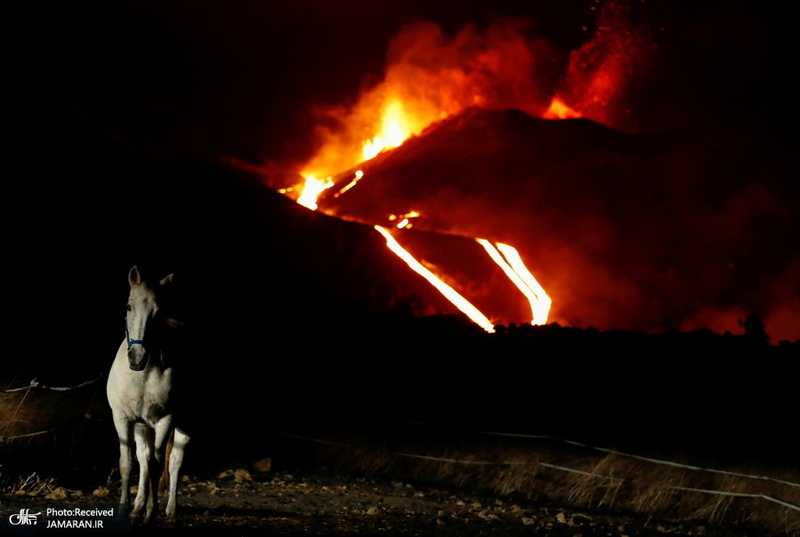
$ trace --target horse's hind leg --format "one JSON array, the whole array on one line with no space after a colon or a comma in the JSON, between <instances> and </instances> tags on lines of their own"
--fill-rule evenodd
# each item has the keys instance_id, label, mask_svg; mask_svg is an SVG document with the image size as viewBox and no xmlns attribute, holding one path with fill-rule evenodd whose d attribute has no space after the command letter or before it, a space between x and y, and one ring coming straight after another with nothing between
<instances>
[{"instance_id":1,"label":"horse's hind leg","mask_svg":"<svg viewBox=\"0 0 800 537\"><path fill-rule=\"evenodd\" d=\"M180 430L176 428L174 431L173 445L169 461L169 474L170 478L168 502L166 509L167 519L171 522L175 521L177 502L177 490L180 470L183 460L186 445L188 444L190 437Z\"/></svg>"},{"instance_id":2,"label":"horse's hind leg","mask_svg":"<svg viewBox=\"0 0 800 537\"><path fill-rule=\"evenodd\" d=\"M163 469L161 472L161 476L158 483L158 490L159 496L167 496L169 489L169 464L168 464L171 454L174 442L174 431L168 439L167 444L164 450L164 462Z\"/></svg>"},{"instance_id":3,"label":"horse's hind leg","mask_svg":"<svg viewBox=\"0 0 800 537\"><path fill-rule=\"evenodd\" d=\"M141 516L142 509L146 507L144 522L149 523L152 519L153 514L155 510L154 505L150 464L153 457L153 441L151 432L146 425L140 423L135 425L134 432L136 443L136 452L139 465L139 481L137 494L133 504L133 508L131 515L132 522L137 523Z\"/></svg>"},{"instance_id":4,"label":"horse's hind leg","mask_svg":"<svg viewBox=\"0 0 800 537\"><path fill-rule=\"evenodd\" d=\"M172 421L171 416L167 416L157 422L154 429L154 443L150 465L150 496L148 500L148 520L151 512L157 512L160 480L164 467L166 468L166 455L168 443L172 432Z\"/></svg>"}]
</instances>

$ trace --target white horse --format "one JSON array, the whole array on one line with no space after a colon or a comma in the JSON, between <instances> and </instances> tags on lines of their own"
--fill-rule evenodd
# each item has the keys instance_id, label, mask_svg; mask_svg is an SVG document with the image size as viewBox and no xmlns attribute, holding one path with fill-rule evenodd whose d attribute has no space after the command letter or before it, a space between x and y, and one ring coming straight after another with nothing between
<instances>
[{"instance_id":1,"label":"white horse","mask_svg":"<svg viewBox=\"0 0 800 537\"><path fill-rule=\"evenodd\" d=\"M132 468L134 443L139 466L139 485L130 518L134 524L141 522L142 510L146 508L143 520L146 524L154 521L158 505L158 483L163 465L167 464L169 482L166 515L169 522L174 522L177 503L177 490L179 473L189 436L179 427L173 414L174 402L170 397L173 387L173 370L170 334L179 323L167 316L159 302L162 290L172 281L172 273L159 282L144 281L135 265L130 270L128 276L130 287L126 318L126 337L121 343L110 371L107 384L107 395L119 439L121 486L120 507L125 513L130 506L130 487L129 480ZM172 434L172 447L167 461L167 445Z\"/></svg>"}]
</instances>

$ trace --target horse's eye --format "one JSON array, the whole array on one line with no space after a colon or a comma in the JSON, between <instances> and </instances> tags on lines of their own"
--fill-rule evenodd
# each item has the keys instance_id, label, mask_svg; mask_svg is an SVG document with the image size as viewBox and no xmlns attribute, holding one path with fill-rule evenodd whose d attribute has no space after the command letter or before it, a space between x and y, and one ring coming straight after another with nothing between
<instances>
[{"instance_id":1,"label":"horse's eye","mask_svg":"<svg viewBox=\"0 0 800 537\"><path fill-rule=\"evenodd\" d=\"M129 304L127 304L126 309L127 311L131 311L132 309L131 305Z\"/></svg>"}]
</instances>

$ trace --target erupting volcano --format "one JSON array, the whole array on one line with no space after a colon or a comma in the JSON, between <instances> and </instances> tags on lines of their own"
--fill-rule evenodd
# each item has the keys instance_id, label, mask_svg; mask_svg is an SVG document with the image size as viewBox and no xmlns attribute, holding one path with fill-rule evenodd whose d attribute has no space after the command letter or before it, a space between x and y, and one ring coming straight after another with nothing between
<instances>
[{"instance_id":1,"label":"erupting volcano","mask_svg":"<svg viewBox=\"0 0 800 537\"><path fill-rule=\"evenodd\" d=\"M304 183L279 189L310 210L318 210L320 197L339 199L364 178L364 171L357 169L339 176L335 182L328 172L338 172L366 163L388 150L401 146L409 137L419 135L433 124L478 108L491 108L505 104L523 105L549 118L580 117L578 113L557 95L545 109L537 102L543 93L536 88L533 74L536 58L519 21L504 21L481 34L469 26L454 38L448 38L434 25L424 24L407 27L395 40L389 57L393 58L384 81L364 94L354 108L346 113L342 120L346 130L338 133L325 133L326 140L303 172ZM457 291L407 251L384 225L391 223L395 231L413 226L411 219L427 219L431 217L409 207L402 212L390 211L382 214L351 212L340 216L370 223L386 238L388 247L406 262L408 266L427 280L471 320L492 333L494 322ZM475 237L489 256L530 303L532 324L546 324L552 300L527 267L515 247ZM507 315L494 314L493 318L508 321L522 321ZM334 201L326 212L337 214ZM384 206L379 195L374 201L376 206ZM447 214L434 218L438 221L448 221ZM456 228L437 231L459 233ZM360 137L360 150L353 141ZM443 62L435 59L441 54L446 58ZM517 66L526 66L521 74ZM528 102L519 102L522 95Z\"/></svg>"},{"instance_id":2,"label":"erupting volcano","mask_svg":"<svg viewBox=\"0 0 800 537\"><path fill-rule=\"evenodd\" d=\"M343 185L324 173L324 168L342 170L373 159L387 150L401 146L409 137L418 135L432 124L474 108L490 108L501 104L506 97L498 97L497 88L513 88L518 95L532 95L533 76L528 71L520 78L513 65L534 66L533 53L518 22L505 21L481 36L470 26L453 39L446 38L437 27L425 24L408 28L397 37L391 55L395 57L383 82L366 93L343 120L347 127L344 133L327 135L327 140L302 174L305 178L303 184L280 189L283 193L294 194L298 203L314 210L318 209L318 199L330 189L332 198L339 198L365 177L361 169L349 173ZM392 227L400 229L412 226L410 218L427 218L425 214L410 208L399 215L395 212L369 217L354 215L348 217L372 223L387 240L387 245L413 269L438 289L461 311L487 331L492 332L494 323L440 277L424 266L402 247L386 228L380 226L382 221L399 222ZM547 323L551 299L525 265L516 249L506 244L494 245L485 238L475 238L530 303L533 324ZM575 117L579 115L560 98L554 97L550 106L541 111L547 117ZM369 133L360 143L360 152L354 149L352 140L358 138L358 133ZM450 58L443 63L429 61L442 51ZM535 101L528 106L536 110L542 109ZM494 317L509 319L507 315Z\"/></svg>"},{"instance_id":3,"label":"erupting volcano","mask_svg":"<svg viewBox=\"0 0 800 537\"><path fill-rule=\"evenodd\" d=\"M731 183L719 200L711 200L678 168L691 144L672 133L653 130L636 119L630 103L646 84L659 50L646 27L630 23L621 4L607 3L592 37L569 54L559 53L546 39L538 37L528 21L502 19L482 29L470 24L451 36L434 23L422 22L404 27L390 43L383 80L366 87L353 104L317 109L316 152L297 172L296 182L266 176L267 184L310 209L371 226L387 240L387 246L476 323L491 332L499 323L559 324L652 331L707 328L737 332L748 314L764 314L770 327L791 338L797 294L784 295L782 285L741 292L751 275L743 271L741 234L727 225L738 204L754 195L754 218L776 208L777 200L759 186ZM512 285L513 300L496 287L497 276L486 273L468 284L448 274L445 265L415 255L405 244L410 230L473 239L483 248L460 252L450 263L476 264L476 256L488 256ZM787 282L797 270L783 264L764 268ZM529 304L525 319L509 301ZM709 211L701 217L693 210L706 203Z\"/></svg>"}]
</instances>

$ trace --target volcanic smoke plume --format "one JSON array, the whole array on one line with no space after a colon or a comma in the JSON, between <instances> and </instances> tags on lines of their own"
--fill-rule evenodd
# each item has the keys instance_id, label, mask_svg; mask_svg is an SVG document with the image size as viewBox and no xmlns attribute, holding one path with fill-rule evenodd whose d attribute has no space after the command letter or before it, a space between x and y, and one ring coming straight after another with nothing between
<instances>
[{"instance_id":1,"label":"volcanic smoke plume","mask_svg":"<svg viewBox=\"0 0 800 537\"><path fill-rule=\"evenodd\" d=\"M633 24L624 3L609 3L599 16L596 32L580 47L567 54L537 34L532 21L506 18L482 29L470 24L452 36L430 21L405 26L390 43L384 79L366 86L355 103L318 110L317 152L297 173L319 183L315 201L324 213L373 225L392 226L405 215L416 229L500 241L515 246L553 301L549 320L567 325L652 331L677 328L741 332L740 322L753 313L761 316L774 340L800 338L800 257L785 245L794 242L795 211L782 195L780 170L736 150L751 141L717 117L709 118L687 107L686 90L673 67L660 65L662 50L649 25ZM266 182L298 199L303 189L301 179L289 184L268 178ZM678 117L693 117L692 122L681 124L667 111L684 105Z\"/></svg>"}]
</instances>

